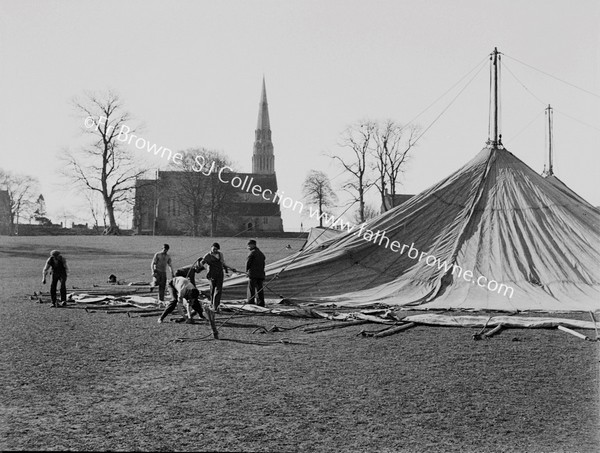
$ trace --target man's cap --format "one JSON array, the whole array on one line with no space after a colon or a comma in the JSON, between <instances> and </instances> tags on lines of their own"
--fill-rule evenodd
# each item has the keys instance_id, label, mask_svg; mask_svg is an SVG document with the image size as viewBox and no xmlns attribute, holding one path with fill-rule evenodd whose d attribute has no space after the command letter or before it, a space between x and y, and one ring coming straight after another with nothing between
<instances>
[{"instance_id":1,"label":"man's cap","mask_svg":"<svg viewBox=\"0 0 600 453\"><path fill-rule=\"evenodd\" d=\"M220 249L220 247L219 243L216 243L216 242L212 244L212 247L214 247L218 249Z\"/></svg>"},{"instance_id":2,"label":"man's cap","mask_svg":"<svg viewBox=\"0 0 600 453\"><path fill-rule=\"evenodd\" d=\"M55 256L55 257L59 255L60 255L60 251L56 250L52 250L50 253L51 256Z\"/></svg>"},{"instance_id":3,"label":"man's cap","mask_svg":"<svg viewBox=\"0 0 600 453\"><path fill-rule=\"evenodd\" d=\"M247 244L250 245L255 245L257 244L256 240L250 239L252 240L249 240Z\"/></svg>"}]
</instances>

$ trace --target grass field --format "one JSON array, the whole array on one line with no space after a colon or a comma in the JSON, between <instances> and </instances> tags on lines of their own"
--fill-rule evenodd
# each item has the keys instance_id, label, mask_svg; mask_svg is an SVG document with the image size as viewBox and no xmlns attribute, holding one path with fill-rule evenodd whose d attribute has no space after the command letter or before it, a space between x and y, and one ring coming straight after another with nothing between
<instances>
[{"instance_id":1,"label":"grass field","mask_svg":"<svg viewBox=\"0 0 600 453\"><path fill-rule=\"evenodd\" d=\"M599 342L587 342L556 330L507 330L487 341L472 341L471 334L478 329L416 327L394 336L378 339L357 335L365 325L312 334L298 329L262 334L252 325L290 327L319 321L258 315L232 319L240 327L222 327L220 340L210 339L208 324L157 324L155 317L134 317L73 309L52 309L26 297L41 288L41 271L50 249L59 248L68 260L71 271L67 285L83 287L104 283L111 272L127 281L149 280L150 259L165 241L170 243L175 267L190 263L207 250L214 239L131 237L0 237L0 304L2 348L0 446L2 450L93 450L322 452L600 452ZM302 240L267 239L258 242L270 262L298 249ZM246 251L244 239L218 238L230 266L242 268ZM231 315L220 313L216 321ZM194 341L176 342L179 337Z\"/></svg>"}]
</instances>

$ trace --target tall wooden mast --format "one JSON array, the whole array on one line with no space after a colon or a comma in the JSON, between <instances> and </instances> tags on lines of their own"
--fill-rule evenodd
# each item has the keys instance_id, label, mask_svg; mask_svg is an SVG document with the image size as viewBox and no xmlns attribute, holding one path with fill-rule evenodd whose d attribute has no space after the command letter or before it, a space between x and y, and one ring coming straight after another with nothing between
<instances>
[{"instance_id":1,"label":"tall wooden mast","mask_svg":"<svg viewBox=\"0 0 600 453\"><path fill-rule=\"evenodd\" d=\"M501 145L501 137L499 122L499 106L500 102L499 91L499 74L500 54L496 47L494 50L490 56L491 64L491 76L492 80L491 87L491 93L490 93L492 104L492 110L490 113L490 120L491 124L490 131L490 136L487 143L495 147Z\"/></svg>"},{"instance_id":2,"label":"tall wooden mast","mask_svg":"<svg viewBox=\"0 0 600 453\"><path fill-rule=\"evenodd\" d=\"M548 150L549 158L548 167L545 173L545 176L549 176L553 175L553 112L552 108L549 104L546 110L546 114L548 121Z\"/></svg>"}]
</instances>

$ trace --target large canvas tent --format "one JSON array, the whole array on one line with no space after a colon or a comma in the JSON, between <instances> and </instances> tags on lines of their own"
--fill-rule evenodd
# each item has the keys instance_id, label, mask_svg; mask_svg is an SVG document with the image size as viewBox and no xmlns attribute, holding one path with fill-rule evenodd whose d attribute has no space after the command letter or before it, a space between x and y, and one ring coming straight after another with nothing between
<instances>
[{"instance_id":1,"label":"large canvas tent","mask_svg":"<svg viewBox=\"0 0 600 453\"><path fill-rule=\"evenodd\" d=\"M545 179L550 182L559 189L565 193L565 194L574 199L579 203L585 206L590 207L595 210L597 210L596 208L579 195L568 186L560 179L554 174L546 175Z\"/></svg>"},{"instance_id":2,"label":"large canvas tent","mask_svg":"<svg viewBox=\"0 0 600 453\"><path fill-rule=\"evenodd\" d=\"M544 171L542 174L546 179L568 196L574 199L579 203L587 207L591 207L597 211L597 209L569 187L560 179L554 174L553 155L553 109L549 104L546 112L548 123L548 135L547 139L548 147L548 168L544 167Z\"/></svg>"},{"instance_id":3,"label":"large canvas tent","mask_svg":"<svg viewBox=\"0 0 600 453\"><path fill-rule=\"evenodd\" d=\"M456 172L399 206L360 226L349 226L350 231L329 242L327 248L307 250L267 266L265 297L360 307L382 304L420 309L445 309L564 312L596 310L600 308L600 252L599 215L593 208L582 204L533 170L501 146L488 146ZM227 280L224 293L227 298L244 298L245 278Z\"/></svg>"}]
</instances>

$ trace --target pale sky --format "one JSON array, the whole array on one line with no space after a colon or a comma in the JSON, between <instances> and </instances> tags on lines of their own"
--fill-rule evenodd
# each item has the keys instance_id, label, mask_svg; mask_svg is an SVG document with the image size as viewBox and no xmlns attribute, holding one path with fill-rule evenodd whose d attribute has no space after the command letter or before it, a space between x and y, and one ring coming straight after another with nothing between
<instances>
[{"instance_id":1,"label":"pale sky","mask_svg":"<svg viewBox=\"0 0 600 453\"><path fill-rule=\"evenodd\" d=\"M193 147L220 149L236 162L240 171L251 171L251 158L263 74L266 82L278 183L286 195L301 201L301 184L310 169L321 169L333 177L342 170L323 154L339 152L340 134L348 124L364 118L409 122L481 62L497 47L503 53L502 94L502 130L505 147L539 173L545 164L545 106L554 107L555 174L593 205L600 205L597 183L600 163L600 3L596 0L563 0L309 1L44 1L0 0L0 168L37 177L52 221L61 221L66 212L74 215L66 220L87 221L86 204L71 192L58 175L57 154L64 148L76 149L82 142L81 123L69 101L85 91L113 89L119 93L128 111L145 126L140 137L175 151ZM449 106L415 147L400 193L419 193L462 166L484 147L488 132L489 72L487 64L453 103L449 104L470 78L465 79L416 121L425 129ZM285 230L299 230L301 220L306 227L313 223L282 207ZM165 162L147 155L141 157L157 167ZM345 179L338 176L332 183L337 188Z\"/></svg>"}]
</instances>

